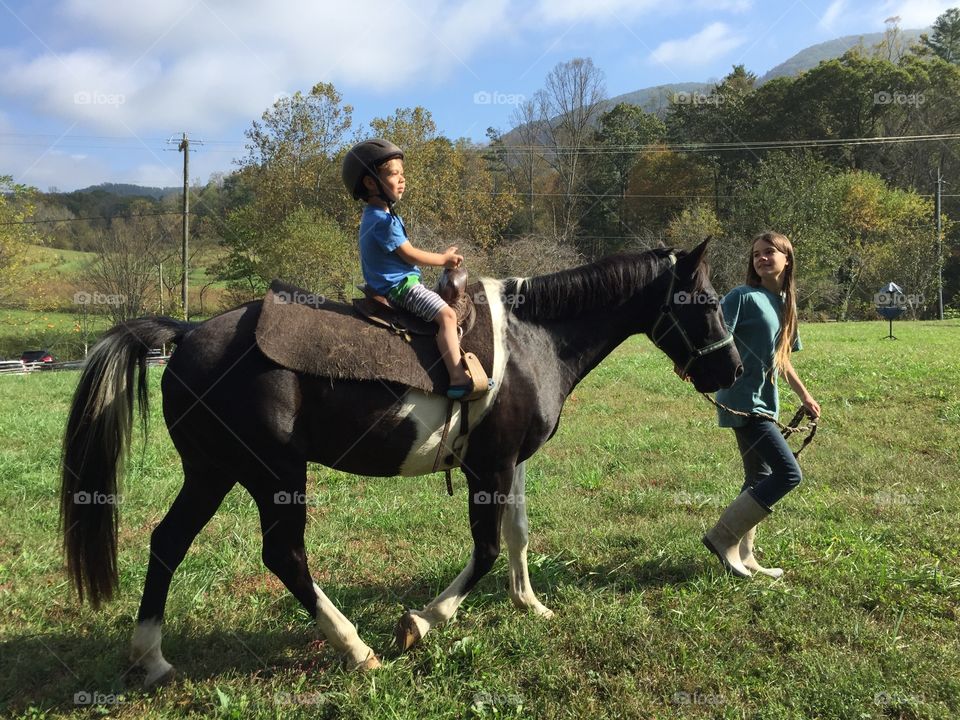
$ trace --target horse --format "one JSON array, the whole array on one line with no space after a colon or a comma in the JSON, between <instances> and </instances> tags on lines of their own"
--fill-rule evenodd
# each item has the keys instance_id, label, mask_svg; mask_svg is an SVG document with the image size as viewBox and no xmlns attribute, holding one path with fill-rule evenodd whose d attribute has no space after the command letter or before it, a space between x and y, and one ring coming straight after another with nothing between
<instances>
[{"instance_id":1,"label":"horse","mask_svg":"<svg viewBox=\"0 0 960 720\"><path fill-rule=\"evenodd\" d=\"M193 541L237 482L257 501L262 533L262 560L310 614L348 669L374 669L381 663L351 623L311 579L304 542L306 505L288 500L305 494L307 462L366 476L414 476L430 473L447 409L447 398L387 382L336 380L284 369L261 353L253 335L263 303L252 301L197 324L164 317L143 317L114 326L94 345L82 372L67 419L61 467L61 529L67 569L80 600L99 608L117 589L117 504L88 502L88 497L113 495L128 451L136 396L145 433L148 397L145 358L149 348L176 344L161 380L164 421L183 465L183 485L164 518L151 533L149 563L131 647L131 661L144 672L148 689L172 678L174 669L161 652L161 628L171 579ZM496 386L470 406L471 427L458 463L466 476L473 552L467 565L442 593L421 610L407 610L396 624L395 639L403 652L452 615L500 554L501 531L509 552L510 599L516 606L548 619L553 615L532 590L527 565L528 525L525 501L525 462L556 432L565 400L583 377L629 336L643 332L702 393L730 386L742 372L739 355L725 326L704 258L709 238L691 251L664 248L614 255L577 268L529 278L481 279L478 288L489 304L495 349L492 374Z\"/></svg>"}]
</instances>

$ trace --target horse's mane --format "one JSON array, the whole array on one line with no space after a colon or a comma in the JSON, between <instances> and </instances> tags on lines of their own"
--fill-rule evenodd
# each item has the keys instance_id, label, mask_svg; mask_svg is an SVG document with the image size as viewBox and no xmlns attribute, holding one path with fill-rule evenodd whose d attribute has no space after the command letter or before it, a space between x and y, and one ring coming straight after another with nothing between
<instances>
[{"instance_id":1,"label":"horse's mane","mask_svg":"<svg viewBox=\"0 0 960 720\"><path fill-rule=\"evenodd\" d=\"M598 308L619 305L655 279L664 270L671 249L659 248L639 253L625 253L608 256L590 264L545 275L528 278L511 278L504 281L504 294L514 302L508 302L514 315L520 318L540 321L570 317ZM700 264L695 277L695 290L700 291L708 277L708 270L705 264ZM679 259L687 251L675 251Z\"/></svg>"}]
</instances>

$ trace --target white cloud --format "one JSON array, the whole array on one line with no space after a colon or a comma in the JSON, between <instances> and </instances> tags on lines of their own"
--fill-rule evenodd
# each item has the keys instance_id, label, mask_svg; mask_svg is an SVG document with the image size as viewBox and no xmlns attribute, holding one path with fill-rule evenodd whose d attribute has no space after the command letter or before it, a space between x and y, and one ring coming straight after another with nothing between
<instances>
[{"instance_id":1,"label":"white cloud","mask_svg":"<svg viewBox=\"0 0 960 720\"><path fill-rule=\"evenodd\" d=\"M588 2L581 0L541 0L531 16L530 23L535 19L545 23L600 22L628 19L657 8L660 3L655 0L592 0Z\"/></svg>"},{"instance_id":2,"label":"white cloud","mask_svg":"<svg viewBox=\"0 0 960 720\"><path fill-rule=\"evenodd\" d=\"M847 0L834 0L827 9L817 24L819 28L826 31L832 31L835 27L839 18L846 8Z\"/></svg>"},{"instance_id":3,"label":"white cloud","mask_svg":"<svg viewBox=\"0 0 960 720\"><path fill-rule=\"evenodd\" d=\"M11 98L37 112L80 123L87 129L125 134L168 133L182 129L212 133L258 117L282 90L307 90L318 81L332 82L348 97L350 87L384 90L417 82L439 81L470 64L472 53L507 27L507 0L462 0L455 4L440 1L347 3L296 1L268 7L252 0L224 3L207 0L174 0L146 5L118 0L63 0L44 36L61 38L52 51L36 54L36 43L27 44L35 54L0 47L0 98Z\"/></svg>"},{"instance_id":4,"label":"white cloud","mask_svg":"<svg viewBox=\"0 0 960 720\"><path fill-rule=\"evenodd\" d=\"M650 60L669 66L673 65L692 66L705 65L717 59L745 42L745 38L736 34L724 22L714 22L689 38L662 42L651 54Z\"/></svg>"},{"instance_id":5,"label":"white cloud","mask_svg":"<svg viewBox=\"0 0 960 720\"><path fill-rule=\"evenodd\" d=\"M912 29L930 26L936 19L940 15L948 9L957 5L957 0L887 0L881 7L875 18L876 23L882 26L884 19L900 16L900 27L906 29Z\"/></svg>"},{"instance_id":6,"label":"white cloud","mask_svg":"<svg viewBox=\"0 0 960 720\"><path fill-rule=\"evenodd\" d=\"M667 5L657 0L591 0L587 2L583 0L540 0L536 8L527 19L528 24L539 23L564 23L587 22L600 23L629 20L643 14L657 13L671 15L681 15L693 10L700 11L741 13L751 9L754 0L688 0Z\"/></svg>"}]
</instances>

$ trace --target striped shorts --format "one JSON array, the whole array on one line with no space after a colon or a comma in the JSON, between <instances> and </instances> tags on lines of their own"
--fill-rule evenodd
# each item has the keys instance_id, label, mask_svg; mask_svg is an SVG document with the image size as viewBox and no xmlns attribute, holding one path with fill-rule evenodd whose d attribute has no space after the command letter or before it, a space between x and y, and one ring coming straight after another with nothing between
<instances>
[{"instance_id":1,"label":"striped shorts","mask_svg":"<svg viewBox=\"0 0 960 720\"><path fill-rule=\"evenodd\" d=\"M390 298L394 304L429 322L433 322L436 316L447 304L440 295L418 282L410 287L399 299Z\"/></svg>"}]
</instances>

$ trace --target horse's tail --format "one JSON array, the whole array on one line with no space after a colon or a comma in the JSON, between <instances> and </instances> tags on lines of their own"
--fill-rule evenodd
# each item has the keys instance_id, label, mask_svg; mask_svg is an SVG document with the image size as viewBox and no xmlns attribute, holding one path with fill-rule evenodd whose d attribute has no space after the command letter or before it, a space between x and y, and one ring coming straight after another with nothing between
<instances>
[{"instance_id":1,"label":"horse's tail","mask_svg":"<svg viewBox=\"0 0 960 720\"><path fill-rule=\"evenodd\" d=\"M180 341L193 324L164 317L143 317L112 327L93 347L84 366L72 403L64 437L60 495L61 527L68 570L82 603L85 594L94 609L111 597L118 584L117 557L118 501L117 478L128 450L133 416L135 369L139 366L137 389L141 420L145 429L148 410L146 358L149 349Z\"/></svg>"}]
</instances>

